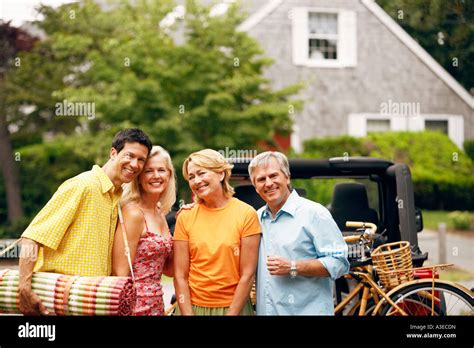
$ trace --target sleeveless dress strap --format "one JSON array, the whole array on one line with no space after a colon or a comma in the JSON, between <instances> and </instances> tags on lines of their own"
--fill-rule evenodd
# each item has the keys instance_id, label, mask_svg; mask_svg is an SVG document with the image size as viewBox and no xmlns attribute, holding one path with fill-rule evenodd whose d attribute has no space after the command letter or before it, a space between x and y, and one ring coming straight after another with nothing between
<instances>
[{"instance_id":1,"label":"sleeveless dress strap","mask_svg":"<svg viewBox=\"0 0 474 348\"><path fill-rule=\"evenodd\" d=\"M146 219L145 214L141 208L139 206L139 210L142 212L144 219L146 230L146 232L150 232L149 228L148 227Z\"/></svg>"}]
</instances>

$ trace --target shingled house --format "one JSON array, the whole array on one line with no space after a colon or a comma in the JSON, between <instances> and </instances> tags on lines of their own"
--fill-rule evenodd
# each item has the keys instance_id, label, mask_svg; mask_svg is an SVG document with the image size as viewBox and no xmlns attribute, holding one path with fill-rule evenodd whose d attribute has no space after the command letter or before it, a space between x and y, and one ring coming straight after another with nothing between
<instances>
[{"instance_id":1,"label":"shingled house","mask_svg":"<svg viewBox=\"0 0 474 348\"><path fill-rule=\"evenodd\" d=\"M443 131L461 148L465 139L474 138L474 98L377 4L372 0L243 0L243 5L250 15L239 27L258 40L268 56L274 59L275 63L266 73L276 88L304 80L307 86L300 94L305 101L304 110L294 115L295 125L290 144L297 150L301 149L302 142L308 138L348 134L361 137L372 131L402 130L417 131L427 129L435 129Z\"/></svg>"}]
</instances>

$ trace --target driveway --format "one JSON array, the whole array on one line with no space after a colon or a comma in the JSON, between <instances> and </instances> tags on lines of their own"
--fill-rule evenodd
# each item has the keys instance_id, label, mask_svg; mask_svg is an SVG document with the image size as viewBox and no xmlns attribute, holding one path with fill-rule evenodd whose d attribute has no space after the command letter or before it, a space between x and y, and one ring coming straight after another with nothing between
<instances>
[{"instance_id":1,"label":"driveway","mask_svg":"<svg viewBox=\"0 0 474 348\"><path fill-rule=\"evenodd\" d=\"M460 233L448 233L446 235L446 262L454 264L457 267L474 274L474 236L471 232L466 232L465 237ZM428 259L424 265L429 265L439 263L439 240L437 231L427 230L426 229L418 234L419 245L422 252L428 252ZM459 282L469 288L474 287L474 275L473 276L473 280L465 280Z\"/></svg>"},{"instance_id":2,"label":"driveway","mask_svg":"<svg viewBox=\"0 0 474 348\"><path fill-rule=\"evenodd\" d=\"M471 236L463 237L461 234L447 233L446 238L446 262L455 264L458 267L470 272L474 272L474 240ZM428 263L430 264L439 263L439 240L437 231L425 230L418 234L419 245L422 251L429 253Z\"/></svg>"}]
</instances>

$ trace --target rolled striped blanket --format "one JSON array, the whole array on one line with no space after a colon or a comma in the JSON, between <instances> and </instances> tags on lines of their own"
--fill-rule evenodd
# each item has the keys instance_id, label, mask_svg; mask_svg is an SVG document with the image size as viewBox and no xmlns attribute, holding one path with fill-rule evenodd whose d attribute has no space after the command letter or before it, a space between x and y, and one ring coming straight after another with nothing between
<instances>
[{"instance_id":1,"label":"rolled striped blanket","mask_svg":"<svg viewBox=\"0 0 474 348\"><path fill-rule=\"evenodd\" d=\"M50 313L61 316L67 315L80 316L100 316L104 315L111 316L128 316L133 314L136 298L136 292L131 278L127 277L83 277L66 275L54 273L38 272L33 274L32 283L32 289L39 297ZM18 295L19 275L18 271L10 270L1 270L0 275L0 313L19 313L19 299Z\"/></svg>"}]
</instances>

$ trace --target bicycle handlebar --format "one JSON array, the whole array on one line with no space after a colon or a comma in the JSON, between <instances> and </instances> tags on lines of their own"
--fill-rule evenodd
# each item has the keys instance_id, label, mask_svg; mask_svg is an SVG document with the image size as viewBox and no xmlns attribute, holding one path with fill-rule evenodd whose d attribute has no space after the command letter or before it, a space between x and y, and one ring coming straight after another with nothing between
<instances>
[{"instance_id":1,"label":"bicycle handlebar","mask_svg":"<svg viewBox=\"0 0 474 348\"><path fill-rule=\"evenodd\" d=\"M347 227L360 228L369 228L371 232L365 231L364 232L364 233L360 235L355 235L345 236L343 240L347 243L351 243L359 241L362 237L368 241L372 239L374 239L375 234L377 230L377 226L374 224L369 222L347 221L346 224Z\"/></svg>"},{"instance_id":2,"label":"bicycle handlebar","mask_svg":"<svg viewBox=\"0 0 474 348\"><path fill-rule=\"evenodd\" d=\"M371 228L373 233L376 233L377 229L377 225L373 224L375 223L365 222L351 221L347 221L346 223L346 227L361 228L367 228L365 227Z\"/></svg>"},{"instance_id":3,"label":"bicycle handlebar","mask_svg":"<svg viewBox=\"0 0 474 348\"><path fill-rule=\"evenodd\" d=\"M351 243L359 241L361 237L361 235L352 235L348 236L344 236L344 241L347 243Z\"/></svg>"}]
</instances>

